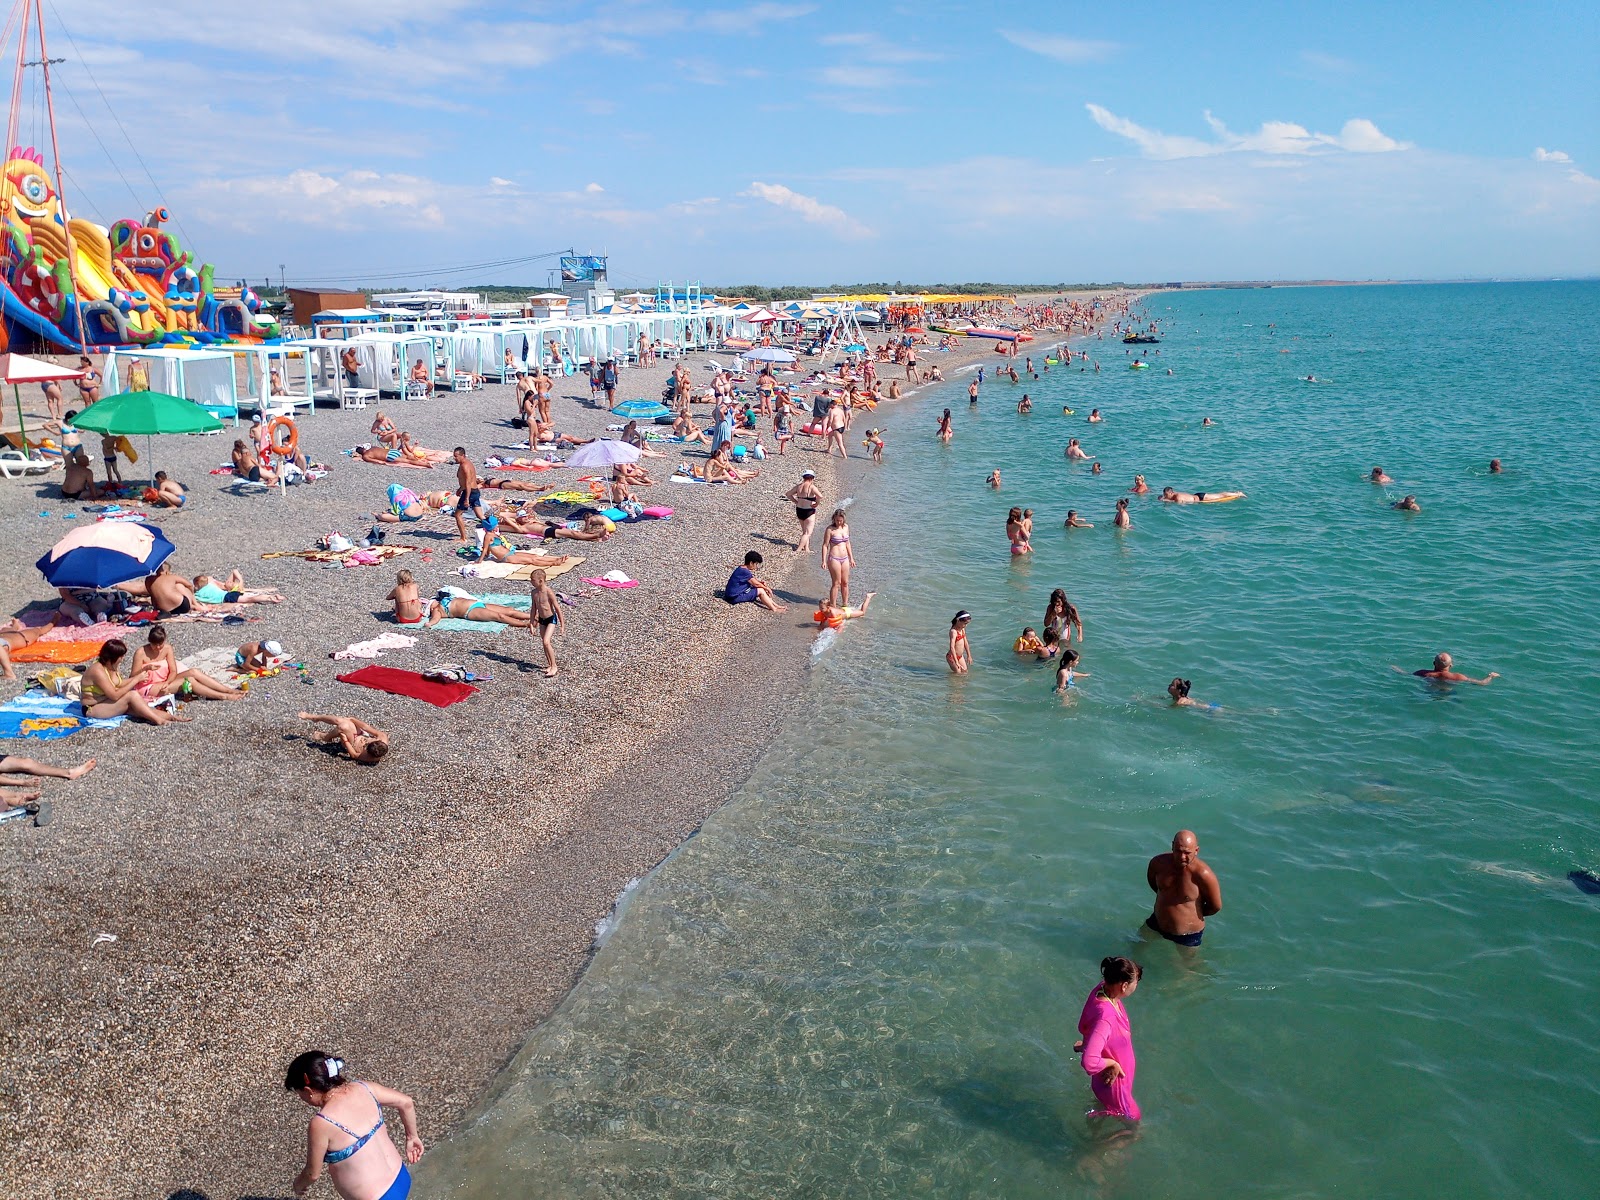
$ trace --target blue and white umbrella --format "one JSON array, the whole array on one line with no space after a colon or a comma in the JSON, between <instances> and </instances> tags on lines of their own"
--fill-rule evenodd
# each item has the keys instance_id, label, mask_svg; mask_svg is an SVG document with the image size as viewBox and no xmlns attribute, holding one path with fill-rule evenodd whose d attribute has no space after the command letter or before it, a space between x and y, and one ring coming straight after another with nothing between
<instances>
[{"instance_id":1,"label":"blue and white umbrella","mask_svg":"<svg viewBox=\"0 0 1600 1200\"><path fill-rule=\"evenodd\" d=\"M151 574L175 552L175 546L155 527L145 523L106 521L77 528L60 540L35 563L52 587L106 589Z\"/></svg>"},{"instance_id":2,"label":"blue and white umbrella","mask_svg":"<svg viewBox=\"0 0 1600 1200\"><path fill-rule=\"evenodd\" d=\"M630 399L619 403L610 411L615 415L634 420L649 420L664 416L673 416L672 410L659 401L647 399Z\"/></svg>"}]
</instances>

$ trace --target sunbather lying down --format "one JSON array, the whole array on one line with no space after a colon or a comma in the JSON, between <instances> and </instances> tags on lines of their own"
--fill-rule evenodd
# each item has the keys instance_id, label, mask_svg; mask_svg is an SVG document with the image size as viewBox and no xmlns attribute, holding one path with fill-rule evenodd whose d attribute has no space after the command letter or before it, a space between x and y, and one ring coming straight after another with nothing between
<instances>
[{"instance_id":1,"label":"sunbather lying down","mask_svg":"<svg viewBox=\"0 0 1600 1200\"><path fill-rule=\"evenodd\" d=\"M615 530L615 524L604 517L593 513L581 519L575 517L568 519L547 518L534 514L524 515L507 506L495 511L502 528L518 534L536 536L543 540L564 539L586 541L601 541L609 538Z\"/></svg>"},{"instance_id":2,"label":"sunbather lying down","mask_svg":"<svg viewBox=\"0 0 1600 1200\"><path fill-rule=\"evenodd\" d=\"M567 556L550 556L527 550L518 550L508 542L500 532L500 522L498 517L492 513L485 517L476 533L479 549L478 561L492 558L496 562L543 567L557 566L567 561Z\"/></svg>"},{"instance_id":3,"label":"sunbather lying down","mask_svg":"<svg viewBox=\"0 0 1600 1200\"><path fill-rule=\"evenodd\" d=\"M389 510L372 514L377 521L384 523L396 523L417 521L430 512L442 510L453 493L443 491L429 491L420 495L400 484L391 484L388 488Z\"/></svg>"},{"instance_id":4,"label":"sunbather lying down","mask_svg":"<svg viewBox=\"0 0 1600 1200\"><path fill-rule=\"evenodd\" d=\"M285 598L277 589L246 589L240 570L234 569L223 579L207 575L198 575L193 578L196 599L203 604L239 604L282 603Z\"/></svg>"},{"instance_id":5,"label":"sunbather lying down","mask_svg":"<svg viewBox=\"0 0 1600 1200\"><path fill-rule=\"evenodd\" d=\"M416 445L407 434L401 433L397 445L361 443L354 447L353 456L369 463L429 467L451 461L452 453L430 449Z\"/></svg>"},{"instance_id":6,"label":"sunbather lying down","mask_svg":"<svg viewBox=\"0 0 1600 1200\"><path fill-rule=\"evenodd\" d=\"M454 587L441 587L430 604L428 626L434 626L447 617L486 622L496 622L520 628L528 628L532 622L529 612L486 601Z\"/></svg>"}]
</instances>

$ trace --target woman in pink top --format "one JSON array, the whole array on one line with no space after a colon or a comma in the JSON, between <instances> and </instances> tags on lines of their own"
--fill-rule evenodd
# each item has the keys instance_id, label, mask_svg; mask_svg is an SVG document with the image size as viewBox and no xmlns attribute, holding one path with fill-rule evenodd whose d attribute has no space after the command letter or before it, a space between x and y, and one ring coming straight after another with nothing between
<instances>
[{"instance_id":1,"label":"woman in pink top","mask_svg":"<svg viewBox=\"0 0 1600 1200\"><path fill-rule=\"evenodd\" d=\"M1136 1067L1130 1022L1123 1002L1137 987L1142 971L1137 963L1125 957L1107 957L1101 963L1102 983L1093 989L1087 999L1078 1026L1082 1039L1074 1048L1081 1052L1083 1069L1089 1074L1093 1092L1101 1107L1086 1114L1092 1118L1111 1116L1137 1121L1142 1115L1132 1091Z\"/></svg>"}]
</instances>

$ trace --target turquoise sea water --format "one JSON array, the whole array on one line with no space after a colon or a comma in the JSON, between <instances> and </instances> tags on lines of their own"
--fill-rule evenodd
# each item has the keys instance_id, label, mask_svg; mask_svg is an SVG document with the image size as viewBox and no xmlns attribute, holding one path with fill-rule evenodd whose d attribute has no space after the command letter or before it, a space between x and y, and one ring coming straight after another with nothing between
<instances>
[{"instance_id":1,"label":"turquoise sea water","mask_svg":"<svg viewBox=\"0 0 1600 1200\"><path fill-rule=\"evenodd\" d=\"M1600 870L1596 558L1600 284L1280 289L1155 295L1144 306L1170 329L1152 371L1128 372L1120 343L1088 343L1105 369L986 386L974 414L962 379L887 416L889 456L851 508L858 590L879 588L879 602L816 656L809 698L738 798L640 888L575 994L530 1040L483 1118L425 1160L421 1180L450 1197L1087 1196L1588 1195L1600 1163L1600 905L1565 880L1570 869ZM1147 971L1131 1003L1144 1122L1136 1138L1109 1142L1082 1119L1091 1095L1071 1050L1077 1016L1103 955L1131 954ZM1194 955L1139 933L1150 903L1144 865L1181 826L1196 830L1226 902ZM1086 678L1066 702L1052 695L1050 670L1016 662L1009 643L1059 584L1084 614ZM1111 508L1136 471L1186 490L1243 489L1247 501L1179 508L1136 497L1131 532L1112 531ZM1444 649L1470 674L1502 672L1492 687L1435 688L1389 670L1422 667ZM945 631L957 607L973 610L974 674L953 680L943 665ZM1035 555L1013 561L1002 532L1007 505L1035 508ZM1222 711L1172 710L1163 687L1177 673ZM1099 478L1061 458L1069 435L1106 463ZM957 419L951 446L932 436L943 404ZM1362 478L1378 463L1399 482L1379 489ZM1421 515L1387 508L1406 491L1419 497ZM1068 506L1097 528L1061 531ZM999 496L981 484L997 465L1006 478ZM1013 411L1022 389L1037 399L1032 415Z\"/></svg>"}]
</instances>

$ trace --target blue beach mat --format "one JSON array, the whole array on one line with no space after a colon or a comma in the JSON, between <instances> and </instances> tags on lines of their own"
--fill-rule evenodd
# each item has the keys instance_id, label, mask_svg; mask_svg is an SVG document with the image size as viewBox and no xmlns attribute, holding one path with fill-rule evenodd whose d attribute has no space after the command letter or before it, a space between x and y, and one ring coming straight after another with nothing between
<instances>
[{"instance_id":1,"label":"blue beach mat","mask_svg":"<svg viewBox=\"0 0 1600 1200\"><path fill-rule=\"evenodd\" d=\"M431 627L437 631L453 631L497 634L511 628L503 623L477 621L460 618L448 617ZM488 602L526 611L531 607L531 599L528 595L518 596L499 594L492 594L478 597Z\"/></svg>"},{"instance_id":2,"label":"blue beach mat","mask_svg":"<svg viewBox=\"0 0 1600 1200\"><path fill-rule=\"evenodd\" d=\"M31 738L39 740L58 740L86 728L115 728L127 719L122 716L106 719L91 719L84 716L82 706L74 700L29 691L0 706L0 738ZM60 719L64 717L76 718L76 726L63 726L25 731L22 726L23 721Z\"/></svg>"}]
</instances>

